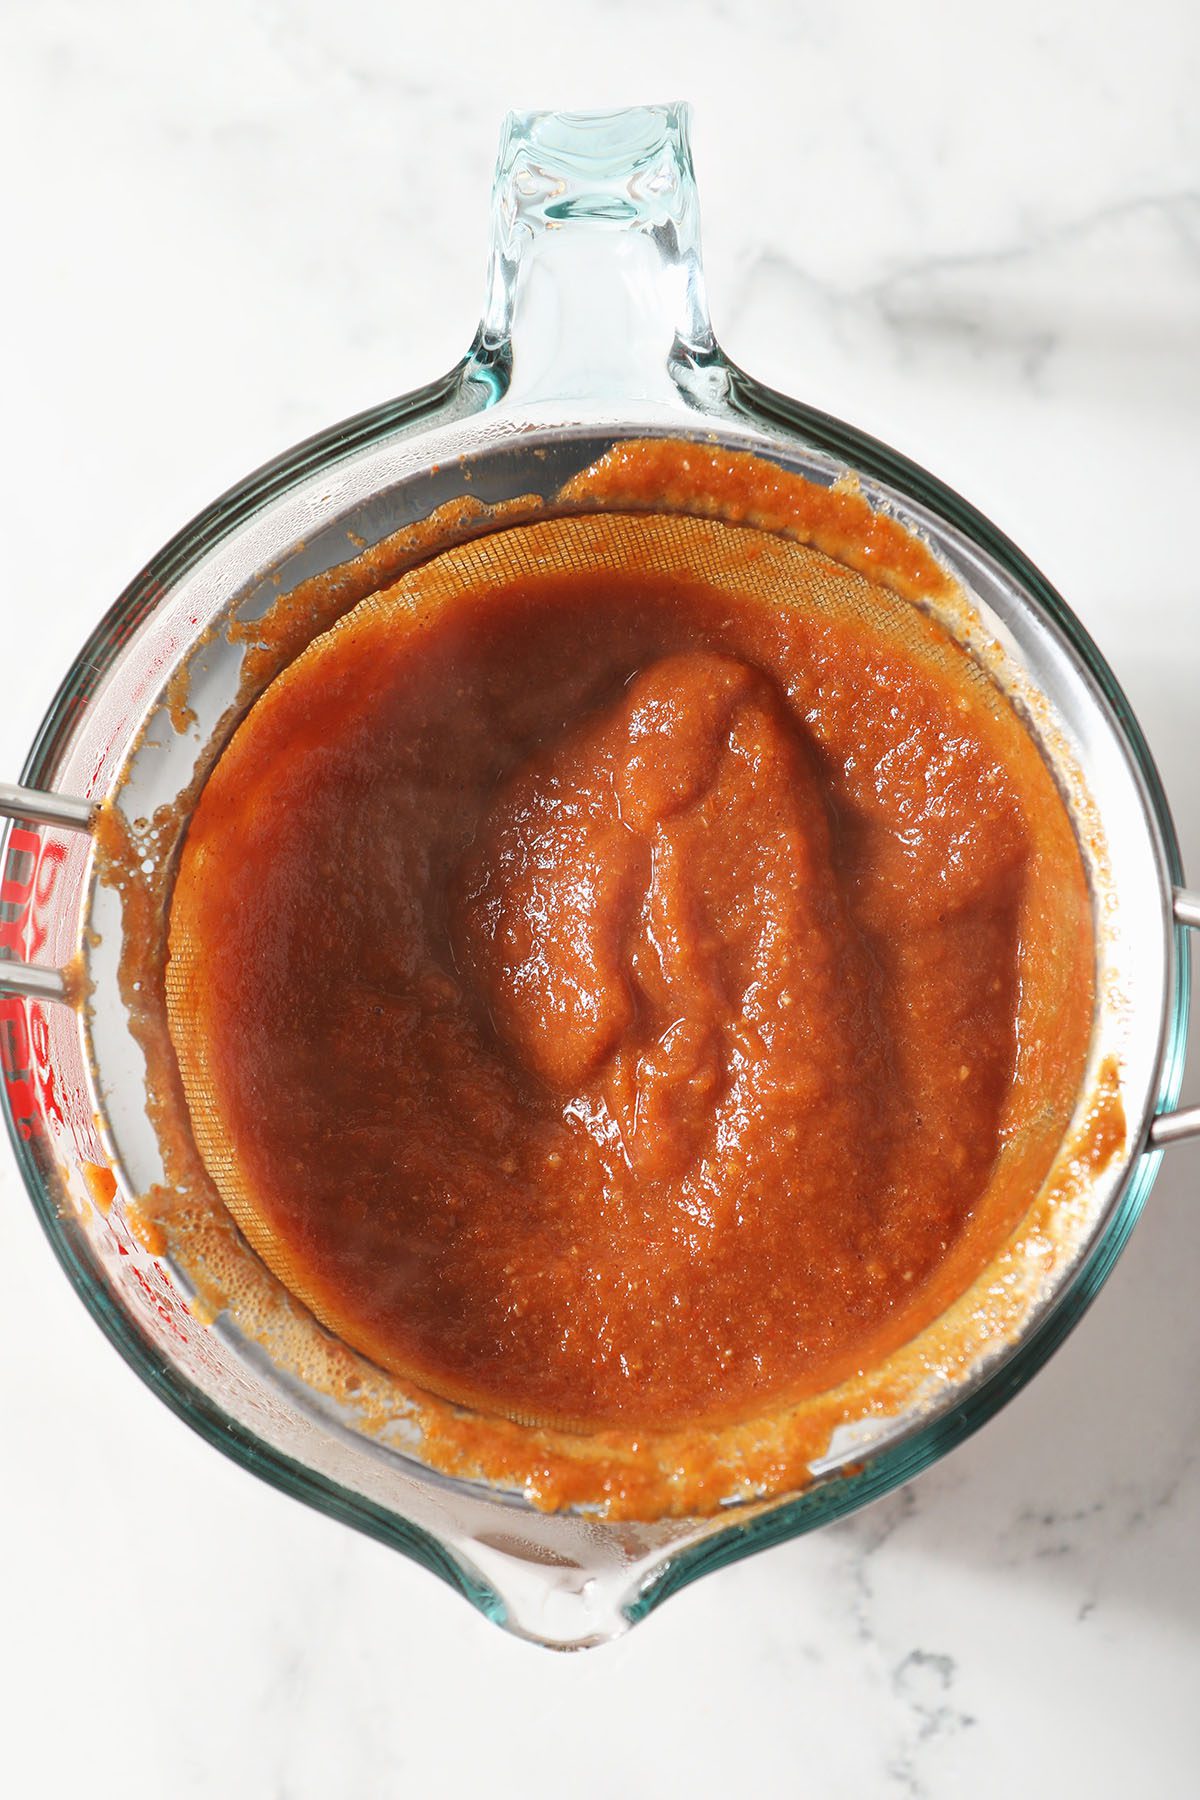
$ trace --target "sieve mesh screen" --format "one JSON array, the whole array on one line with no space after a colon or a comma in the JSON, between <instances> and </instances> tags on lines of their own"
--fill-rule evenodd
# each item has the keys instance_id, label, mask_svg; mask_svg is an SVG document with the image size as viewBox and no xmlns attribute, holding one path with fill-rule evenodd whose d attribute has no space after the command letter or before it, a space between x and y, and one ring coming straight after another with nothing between
<instances>
[{"instance_id":1,"label":"sieve mesh screen","mask_svg":"<svg viewBox=\"0 0 1200 1800\"><path fill-rule=\"evenodd\" d=\"M860 623L917 665L970 693L973 711L986 719L1016 782L1044 788L1050 779L1036 746L988 672L963 652L942 624L885 585L841 565L821 552L769 531L689 515L604 513L548 518L481 537L438 554L358 605L307 647L254 706L224 754L239 756L253 777L256 736L278 690L303 678L340 636L367 628L413 633L461 598L553 580L579 571L650 575L697 585L737 603ZM221 878L204 855L185 856L173 896L165 987L170 1030L197 1147L223 1201L249 1243L286 1287L332 1332L355 1342L353 1324L324 1290L317 1292L291 1240L276 1229L257 1192L255 1178L225 1129L214 1043L206 1024L204 919L217 901L211 888ZM1079 1070L1058 1065L1044 1051L1057 1010L1072 1003L1069 987L1077 971L1077 917L1068 909L1055 921L1054 896L1073 847L1049 832L1033 858L1029 903L1041 921L1022 970L1022 1031L1034 1048L1015 1086L991 1187L978 1209L979 1219L1016 1221L1059 1143ZM469 1406L476 1396L432 1383L425 1368L391 1365L400 1378ZM512 1411L516 1421L573 1430L572 1421ZM972 1272L965 1256L957 1291L967 1287Z\"/></svg>"}]
</instances>

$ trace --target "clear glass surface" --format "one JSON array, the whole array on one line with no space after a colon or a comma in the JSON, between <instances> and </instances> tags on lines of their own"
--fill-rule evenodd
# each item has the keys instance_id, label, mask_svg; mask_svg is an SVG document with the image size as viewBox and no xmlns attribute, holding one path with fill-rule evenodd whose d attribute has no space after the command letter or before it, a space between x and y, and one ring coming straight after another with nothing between
<instances>
[{"instance_id":1,"label":"clear glass surface","mask_svg":"<svg viewBox=\"0 0 1200 1800\"><path fill-rule=\"evenodd\" d=\"M1187 1010L1187 943L1171 924L1170 890L1181 878L1170 815L1138 726L1115 680L1072 612L1008 540L955 494L881 444L758 383L725 359L708 323L685 108L653 107L603 115L524 114L508 119L498 159L484 318L468 354L444 379L333 428L249 477L179 533L127 588L75 660L21 774L27 785L101 797L114 786L172 671L191 655L197 630L237 609L242 615L347 555L347 532L372 543L465 489L487 500L556 486L622 435L696 435L758 450L822 482L856 469L873 501L904 514L936 543L1056 709L1104 800L1121 892L1117 958L1138 999L1128 1059L1136 1095L1131 1155L1103 1198L1090 1241L1011 1346L921 1418L902 1420L856 1454L831 1455L804 1493L711 1519L614 1526L590 1515L539 1515L517 1498L433 1475L402 1449L367 1441L317 1397L286 1381L227 1324L205 1329L189 1311L187 1275L140 1245L116 1204L98 1205L95 1170L112 1163L131 1194L153 1179L154 1145L140 1103L143 1075L116 1016L111 955L121 924L96 901L103 945L88 951L103 998L89 1036L75 1012L52 1003L0 998L4 1107L17 1158L53 1248L82 1299L131 1366L192 1428L265 1480L396 1547L448 1581L495 1623L543 1643L573 1648L614 1636L698 1575L840 1516L908 1479L979 1426L1033 1375L1078 1319L1112 1268L1147 1196L1160 1156L1143 1152L1150 1119L1178 1098ZM12 827L0 852L7 953L61 965L77 951L92 899L89 843L65 832ZM193 693L214 718L238 671L214 650ZM171 764L170 785L182 786L188 772Z\"/></svg>"}]
</instances>

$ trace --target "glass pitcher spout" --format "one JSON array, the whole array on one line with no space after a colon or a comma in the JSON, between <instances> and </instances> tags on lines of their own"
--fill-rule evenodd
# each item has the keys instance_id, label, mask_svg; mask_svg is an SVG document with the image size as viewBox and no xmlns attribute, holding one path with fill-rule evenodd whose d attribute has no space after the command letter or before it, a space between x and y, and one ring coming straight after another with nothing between
<instances>
[{"instance_id":1,"label":"glass pitcher spout","mask_svg":"<svg viewBox=\"0 0 1200 1800\"><path fill-rule=\"evenodd\" d=\"M484 312L472 359L491 376L497 403L524 408L546 401L573 400L703 404L721 360L708 316L700 243L699 206L690 150L688 106L678 103L602 112L509 113L503 128L492 197L490 258Z\"/></svg>"}]
</instances>

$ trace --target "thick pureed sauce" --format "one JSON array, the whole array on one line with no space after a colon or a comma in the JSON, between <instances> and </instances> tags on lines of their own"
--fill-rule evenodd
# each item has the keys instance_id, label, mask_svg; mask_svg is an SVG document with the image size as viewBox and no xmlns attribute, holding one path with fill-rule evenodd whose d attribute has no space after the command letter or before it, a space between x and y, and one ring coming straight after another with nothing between
<instances>
[{"instance_id":1,"label":"thick pureed sauce","mask_svg":"<svg viewBox=\"0 0 1200 1800\"><path fill-rule=\"evenodd\" d=\"M1084 875L1051 783L1031 794L1006 765L993 719L954 672L911 654L868 619L775 607L673 576L614 569L533 573L461 594L415 622L364 608L268 689L214 769L190 826L176 893L202 976L193 995L211 1109L238 1182L237 1220L274 1270L345 1340L418 1386L486 1411L580 1429L728 1421L829 1387L911 1336L952 1298L938 1276L970 1237L980 1241L956 1293L1018 1217L1010 1197L991 1224L978 1213L1005 1134L1018 1048L1020 931L1041 806L1073 885L1059 896L1085 973L1090 932ZM1081 1070L1088 1012L1085 995L1054 1061Z\"/></svg>"}]
</instances>

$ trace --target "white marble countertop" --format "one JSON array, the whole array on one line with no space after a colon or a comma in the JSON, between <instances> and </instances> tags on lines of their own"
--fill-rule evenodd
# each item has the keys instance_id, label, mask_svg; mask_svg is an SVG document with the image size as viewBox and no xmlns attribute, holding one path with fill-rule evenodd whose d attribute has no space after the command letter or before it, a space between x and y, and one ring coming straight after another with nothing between
<instances>
[{"instance_id":1,"label":"white marble countertop","mask_svg":"<svg viewBox=\"0 0 1200 1800\"><path fill-rule=\"evenodd\" d=\"M731 353L757 373L893 442L973 498L1025 547L1087 621L1138 708L1171 794L1193 882L1200 881L1200 108L1200 15L1188 1L1012 0L1004 7L703 0L407 9L379 0L212 0L203 8L51 1L0 10L0 135L6 168L3 500L8 557L0 608L0 772L13 779L60 675L89 627L148 554L217 491L285 444L448 367L470 336L480 293L490 162L504 107L691 97L714 322ZM751 1794L823 1796L1195 1795L1200 1734L1200 1147L1173 1153L1113 1280L1062 1352L1007 1412L918 1483L852 1520L700 1582L611 1649L559 1659L503 1637L422 1571L257 1483L193 1438L126 1370L66 1287L3 1147L0 1159L3 1626L0 1630L0 1789L15 1796L286 1800L412 1794Z\"/></svg>"}]
</instances>

